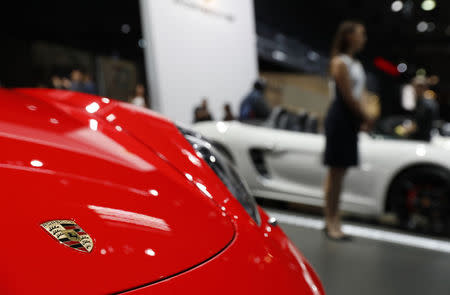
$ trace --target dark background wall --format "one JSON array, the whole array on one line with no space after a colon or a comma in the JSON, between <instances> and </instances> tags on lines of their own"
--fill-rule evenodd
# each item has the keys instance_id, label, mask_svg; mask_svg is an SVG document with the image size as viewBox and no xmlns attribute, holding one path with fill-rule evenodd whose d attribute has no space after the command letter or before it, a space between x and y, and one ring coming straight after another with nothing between
<instances>
[{"instance_id":1,"label":"dark background wall","mask_svg":"<svg viewBox=\"0 0 450 295\"><path fill-rule=\"evenodd\" d=\"M383 112L387 114L400 111L399 96L399 86L413 77L418 68L425 68L429 74L437 74L442 82L436 87L442 106L442 112L448 121L450 114L448 104L450 100L450 37L449 33L450 1L439 1L435 10L427 12L420 9L421 0L405 0L405 9L398 13L391 12L391 1L362 1L352 0L328 1L254 0L257 28L268 26L290 38L303 42L324 55L328 54L333 35L339 23L345 19L358 19L366 23L369 39L366 50L360 56L367 70L374 74L377 90L383 101ZM32 52L33 45L37 42L42 41L86 52L94 56L108 56L132 61L137 67L137 80L146 83L143 52L139 45L142 35L138 0L120 1L83 1L72 2L50 1L38 1L20 2L6 1L0 5L3 13L0 23L2 39L0 49L0 83L6 86L34 86L48 82L49 71L37 67ZM402 62L408 63L408 71L399 77L394 78L378 70L373 64L373 59L378 56L383 57L395 64ZM433 32L418 33L416 29L417 23L423 20L434 23L436 28ZM260 60L260 69L290 70L294 70Z\"/></svg>"}]
</instances>

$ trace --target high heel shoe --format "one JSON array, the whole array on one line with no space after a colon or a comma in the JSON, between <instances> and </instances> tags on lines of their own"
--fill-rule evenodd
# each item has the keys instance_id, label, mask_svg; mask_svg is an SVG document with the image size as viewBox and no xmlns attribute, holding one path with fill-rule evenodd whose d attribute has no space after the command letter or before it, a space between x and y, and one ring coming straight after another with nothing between
<instances>
[{"instance_id":1,"label":"high heel shoe","mask_svg":"<svg viewBox=\"0 0 450 295\"><path fill-rule=\"evenodd\" d=\"M326 237L330 240L340 242L345 242L352 241L352 237L348 235L345 235L345 234L340 237L334 237L329 234L327 227L324 227L322 230Z\"/></svg>"}]
</instances>

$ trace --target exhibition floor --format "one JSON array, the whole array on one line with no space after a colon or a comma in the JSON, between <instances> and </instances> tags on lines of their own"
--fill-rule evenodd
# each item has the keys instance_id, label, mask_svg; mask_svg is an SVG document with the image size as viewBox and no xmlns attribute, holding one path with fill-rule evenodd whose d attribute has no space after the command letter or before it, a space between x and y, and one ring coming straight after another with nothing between
<instances>
[{"instance_id":1,"label":"exhibition floor","mask_svg":"<svg viewBox=\"0 0 450 295\"><path fill-rule=\"evenodd\" d=\"M450 270L450 241L418 236L411 234L400 233L395 231L369 225L353 223L345 223L347 232L354 233L354 239L350 242L337 242L328 240L320 229L323 224L322 220L316 216L278 210L268 209L269 214L278 218L281 227L311 263L321 278L326 290L326 294L332 295L373 294L393 295L402 294L449 294L450 286L449 274Z\"/></svg>"}]
</instances>

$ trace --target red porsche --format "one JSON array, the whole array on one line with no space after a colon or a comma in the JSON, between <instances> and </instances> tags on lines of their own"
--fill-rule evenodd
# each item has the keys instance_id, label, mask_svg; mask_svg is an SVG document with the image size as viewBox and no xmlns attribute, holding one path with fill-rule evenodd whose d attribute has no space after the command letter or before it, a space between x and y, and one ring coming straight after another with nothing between
<instances>
[{"instance_id":1,"label":"red porsche","mask_svg":"<svg viewBox=\"0 0 450 295\"><path fill-rule=\"evenodd\" d=\"M234 170L230 160L205 139L150 111L106 98L59 90L29 89L0 89L0 179L2 187L0 213L1 234L0 271L0 294L282 294L324 294L323 288L313 269L275 222L259 208Z\"/></svg>"}]
</instances>

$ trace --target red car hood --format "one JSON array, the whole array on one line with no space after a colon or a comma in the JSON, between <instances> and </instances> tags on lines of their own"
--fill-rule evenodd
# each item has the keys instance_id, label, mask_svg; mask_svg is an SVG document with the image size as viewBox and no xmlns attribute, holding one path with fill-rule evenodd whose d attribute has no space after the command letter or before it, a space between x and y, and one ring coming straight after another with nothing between
<instances>
[{"instance_id":1,"label":"red car hood","mask_svg":"<svg viewBox=\"0 0 450 295\"><path fill-rule=\"evenodd\" d=\"M111 293L160 280L189 269L213 257L232 242L234 234L233 225L227 215L220 210L214 201L183 175L193 165L200 169L199 163L183 154L193 152L172 123L146 113L145 118L153 126L147 138L113 122L110 110L123 114L129 112L122 104L98 97L61 91L43 90L0 90L0 177L2 185L2 205L0 209L0 222L2 226L3 246L0 258L3 267L0 273L0 293L70 293L79 293L85 285L90 287L87 293ZM94 240L94 246L91 253L76 251L60 243L39 225L50 220L73 220Z\"/></svg>"}]
</instances>

